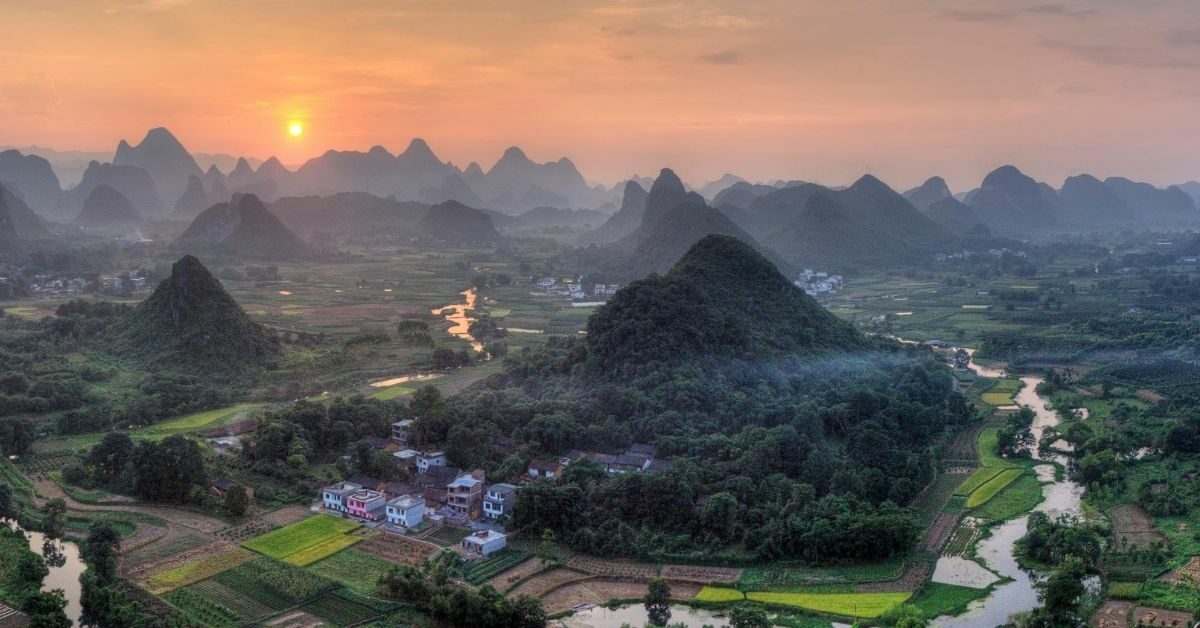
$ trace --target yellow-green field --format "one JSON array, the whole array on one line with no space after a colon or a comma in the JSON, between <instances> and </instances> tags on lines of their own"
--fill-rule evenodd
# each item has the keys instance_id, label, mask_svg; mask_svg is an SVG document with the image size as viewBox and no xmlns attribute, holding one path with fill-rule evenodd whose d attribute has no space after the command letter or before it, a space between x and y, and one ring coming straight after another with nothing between
<instances>
[{"instance_id":1,"label":"yellow-green field","mask_svg":"<svg viewBox=\"0 0 1200 628\"><path fill-rule=\"evenodd\" d=\"M160 595L178 588L200 581L249 561L256 556L253 553L239 547L230 547L225 551L205 556L198 559L153 575L141 583L146 590L156 595Z\"/></svg>"},{"instance_id":2,"label":"yellow-green field","mask_svg":"<svg viewBox=\"0 0 1200 628\"><path fill-rule=\"evenodd\" d=\"M970 493L967 499L966 506L969 508L975 508L984 504L1018 478L1024 471L1021 469L1006 469L989 480Z\"/></svg>"},{"instance_id":3,"label":"yellow-green field","mask_svg":"<svg viewBox=\"0 0 1200 628\"><path fill-rule=\"evenodd\" d=\"M694 599L697 601L715 603L723 603L738 602L745 599L745 594L735 589L723 587L704 586Z\"/></svg>"},{"instance_id":4,"label":"yellow-green field","mask_svg":"<svg viewBox=\"0 0 1200 628\"><path fill-rule=\"evenodd\" d=\"M356 522L327 515L317 515L291 525L272 531L243 543L246 548L274 558L286 561L289 557L322 545L320 550L313 549L317 554L332 546L323 546L326 542L341 536L360 527ZM313 554L306 553L297 558L303 561ZM320 558L314 558L303 564L314 562ZM327 552L319 557L326 556L334 552Z\"/></svg>"},{"instance_id":5,"label":"yellow-green field","mask_svg":"<svg viewBox=\"0 0 1200 628\"><path fill-rule=\"evenodd\" d=\"M795 607L828 614L850 617L876 618L893 607L903 603L912 596L912 592L856 593L806 593L784 592L750 592L745 595L748 600L769 604Z\"/></svg>"}]
</instances>

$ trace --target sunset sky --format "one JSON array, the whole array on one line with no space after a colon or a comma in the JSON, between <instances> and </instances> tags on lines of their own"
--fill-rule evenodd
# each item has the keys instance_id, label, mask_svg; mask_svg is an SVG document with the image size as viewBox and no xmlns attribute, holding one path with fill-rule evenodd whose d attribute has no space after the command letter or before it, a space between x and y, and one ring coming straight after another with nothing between
<instances>
[{"instance_id":1,"label":"sunset sky","mask_svg":"<svg viewBox=\"0 0 1200 628\"><path fill-rule=\"evenodd\" d=\"M415 136L426 138L439 156L463 166L475 159L488 168L507 146L517 144L539 162L568 155L591 180L609 182L669 165L696 184L730 171L752 179L800 179L845 184L868 170L900 189L942 173L956 190L972 187L994 166L1008 162L1057 186L1069 174L1123 175L1163 184L1200 178L1200 3L1188 1L974 2L968 0L676 1L427 1L7 0L0 18L0 145L40 145L63 149L112 150L121 137L137 142L149 127L168 126L192 151L279 157L291 165L331 148L365 150L376 143L398 152ZM305 126L298 139L288 132L293 121Z\"/></svg>"}]
</instances>

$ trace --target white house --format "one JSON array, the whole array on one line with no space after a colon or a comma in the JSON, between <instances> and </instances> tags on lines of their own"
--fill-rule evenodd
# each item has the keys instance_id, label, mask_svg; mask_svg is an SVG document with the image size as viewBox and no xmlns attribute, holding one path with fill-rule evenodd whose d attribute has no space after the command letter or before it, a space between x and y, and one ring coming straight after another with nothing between
<instances>
[{"instance_id":1,"label":"white house","mask_svg":"<svg viewBox=\"0 0 1200 628\"><path fill-rule=\"evenodd\" d=\"M481 556L487 556L506 547L506 536L502 533L497 532L490 530L476 532L464 538L461 542L460 546L469 553Z\"/></svg>"},{"instance_id":2,"label":"white house","mask_svg":"<svg viewBox=\"0 0 1200 628\"><path fill-rule=\"evenodd\" d=\"M348 512L346 497L363 488L361 485L349 482L341 482L341 483L326 487L322 491L323 504L325 509L340 512Z\"/></svg>"},{"instance_id":3,"label":"white house","mask_svg":"<svg viewBox=\"0 0 1200 628\"><path fill-rule=\"evenodd\" d=\"M428 471L430 467L442 467L447 466L447 461L445 453L441 451L433 451L431 452L424 452L417 456L417 467L418 473L424 473Z\"/></svg>"},{"instance_id":4,"label":"white house","mask_svg":"<svg viewBox=\"0 0 1200 628\"><path fill-rule=\"evenodd\" d=\"M499 483L489 486L483 502L483 512L485 517L489 519L497 519L510 514L515 501L517 487L507 483Z\"/></svg>"},{"instance_id":5,"label":"white house","mask_svg":"<svg viewBox=\"0 0 1200 628\"><path fill-rule=\"evenodd\" d=\"M409 528L416 527L423 521L425 509L424 499L419 495L405 495L393 499L387 502L386 511L386 516L389 523L398 526Z\"/></svg>"}]
</instances>

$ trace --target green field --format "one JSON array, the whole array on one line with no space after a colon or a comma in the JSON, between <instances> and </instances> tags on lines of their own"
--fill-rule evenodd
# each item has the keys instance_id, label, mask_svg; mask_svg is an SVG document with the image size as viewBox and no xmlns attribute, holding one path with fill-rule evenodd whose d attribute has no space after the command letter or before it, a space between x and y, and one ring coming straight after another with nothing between
<instances>
[{"instance_id":1,"label":"green field","mask_svg":"<svg viewBox=\"0 0 1200 628\"><path fill-rule=\"evenodd\" d=\"M334 581L341 582L353 590L363 593L369 593L378 588L378 578L392 567L393 563L352 549L334 554L308 567L309 571Z\"/></svg>"},{"instance_id":2,"label":"green field","mask_svg":"<svg viewBox=\"0 0 1200 628\"><path fill-rule=\"evenodd\" d=\"M363 536L337 535L286 556L283 560L290 564L298 566L306 566L338 553L347 548L363 540Z\"/></svg>"},{"instance_id":3,"label":"green field","mask_svg":"<svg viewBox=\"0 0 1200 628\"><path fill-rule=\"evenodd\" d=\"M1006 469L970 493L966 503L967 508L976 508L986 503L1025 472L1021 469Z\"/></svg>"},{"instance_id":4,"label":"green field","mask_svg":"<svg viewBox=\"0 0 1200 628\"><path fill-rule=\"evenodd\" d=\"M318 515L262 535L243 543L246 548L271 557L283 560L293 555L318 546L358 528L359 524L352 521L327 515ZM310 562L314 562L320 558L314 558ZM328 556L329 552L320 557Z\"/></svg>"},{"instance_id":5,"label":"green field","mask_svg":"<svg viewBox=\"0 0 1200 628\"><path fill-rule=\"evenodd\" d=\"M416 390L403 384L394 386L383 388L369 395L368 398L383 400L389 400L411 394Z\"/></svg>"},{"instance_id":6,"label":"green field","mask_svg":"<svg viewBox=\"0 0 1200 628\"><path fill-rule=\"evenodd\" d=\"M233 423L243 418L252 411L265 406L261 403L241 403L230 406L184 415L156 424L135 429L130 432L131 438L145 440L160 441L173 434L187 434L212 429ZM41 452L81 449L94 446L103 438L103 434L83 434L64 438L49 439L37 442L35 450Z\"/></svg>"},{"instance_id":7,"label":"green field","mask_svg":"<svg viewBox=\"0 0 1200 628\"><path fill-rule=\"evenodd\" d=\"M748 600L775 605L789 606L846 617L858 617L873 618L879 616L894 606L904 603L912 596L912 592L860 593L805 593L783 592L750 592L745 595Z\"/></svg>"},{"instance_id":8,"label":"green field","mask_svg":"<svg viewBox=\"0 0 1200 628\"><path fill-rule=\"evenodd\" d=\"M954 492L955 495L964 497L969 495L981 486L1006 470L1004 467L982 467L974 472L964 480Z\"/></svg>"},{"instance_id":9,"label":"green field","mask_svg":"<svg viewBox=\"0 0 1200 628\"><path fill-rule=\"evenodd\" d=\"M933 618L945 615L954 615L961 614L970 602L985 597L991 592L987 589L980 589L930 582L925 585L909 602L921 609L926 618Z\"/></svg>"},{"instance_id":10,"label":"green field","mask_svg":"<svg viewBox=\"0 0 1200 628\"><path fill-rule=\"evenodd\" d=\"M1032 473L1024 473L997 495L974 511L973 516L980 518L990 523L1004 521L1014 518L1030 511L1040 503L1043 499L1042 485Z\"/></svg>"},{"instance_id":11,"label":"green field","mask_svg":"<svg viewBox=\"0 0 1200 628\"><path fill-rule=\"evenodd\" d=\"M254 554L241 548L234 548L229 551L202 557L196 560L156 574L142 582L142 587L155 594L161 594L205 579L224 571L238 566L254 558Z\"/></svg>"},{"instance_id":12,"label":"green field","mask_svg":"<svg viewBox=\"0 0 1200 628\"><path fill-rule=\"evenodd\" d=\"M1021 386L1021 381L1016 379L1005 378L995 380L991 387L986 391L981 394L981 398L984 402L994 406L1006 406L1014 404L1014 396Z\"/></svg>"},{"instance_id":13,"label":"green field","mask_svg":"<svg viewBox=\"0 0 1200 628\"><path fill-rule=\"evenodd\" d=\"M981 464L986 467L1011 467L1015 466L1002 458L997 454L998 440L998 428L993 427L989 427L981 430L978 438L977 445Z\"/></svg>"}]
</instances>

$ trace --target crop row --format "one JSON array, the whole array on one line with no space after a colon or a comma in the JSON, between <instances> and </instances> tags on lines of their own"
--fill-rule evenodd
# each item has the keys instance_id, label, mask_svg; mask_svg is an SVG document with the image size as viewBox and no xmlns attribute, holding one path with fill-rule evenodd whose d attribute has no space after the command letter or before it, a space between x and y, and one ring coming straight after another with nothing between
<instances>
[{"instance_id":1,"label":"crop row","mask_svg":"<svg viewBox=\"0 0 1200 628\"><path fill-rule=\"evenodd\" d=\"M1006 469L972 492L968 495L966 506L969 508L975 508L986 503L1006 487L1022 475L1023 470L1019 469Z\"/></svg>"},{"instance_id":2,"label":"crop row","mask_svg":"<svg viewBox=\"0 0 1200 628\"><path fill-rule=\"evenodd\" d=\"M390 606L384 607L370 603L370 599L363 596L358 596L346 591L338 590L322 596L302 606L302 609L335 625L343 626L350 625L365 621L378 616L390 610Z\"/></svg>"},{"instance_id":3,"label":"crop row","mask_svg":"<svg viewBox=\"0 0 1200 628\"><path fill-rule=\"evenodd\" d=\"M215 576L217 580L237 590L253 589L257 592L270 593L263 599L271 599L277 596L293 604L312 598L336 586L333 582L311 573L267 558L260 558Z\"/></svg>"},{"instance_id":4,"label":"crop row","mask_svg":"<svg viewBox=\"0 0 1200 628\"><path fill-rule=\"evenodd\" d=\"M186 588L174 590L163 598L181 611L189 618L200 624L217 628L232 628L240 623L242 618L238 613L224 605L193 590Z\"/></svg>"},{"instance_id":5,"label":"crop row","mask_svg":"<svg viewBox=\"0 0 1200 628\"><path fill-rule=\"evenodd\" d=\"M508 570L527 559L530 555L522 551L506 548L485 559L475 562L466 569L465 580L474 585L478 585Z\"/></svg>"},{"instance_id":6,"label":"crop row","mask_svg":"<svg viewBox=\"0 0 1200 628\"><path fill-rule=\"evenodd\" d=\"M288 607L289 603L266 591L251 587L226 584L217 577L173 592L172 596L181 591L193 591L217 605L233 612L244 621L249 621L266 616Z\"/></svg>"}]
</instances>

